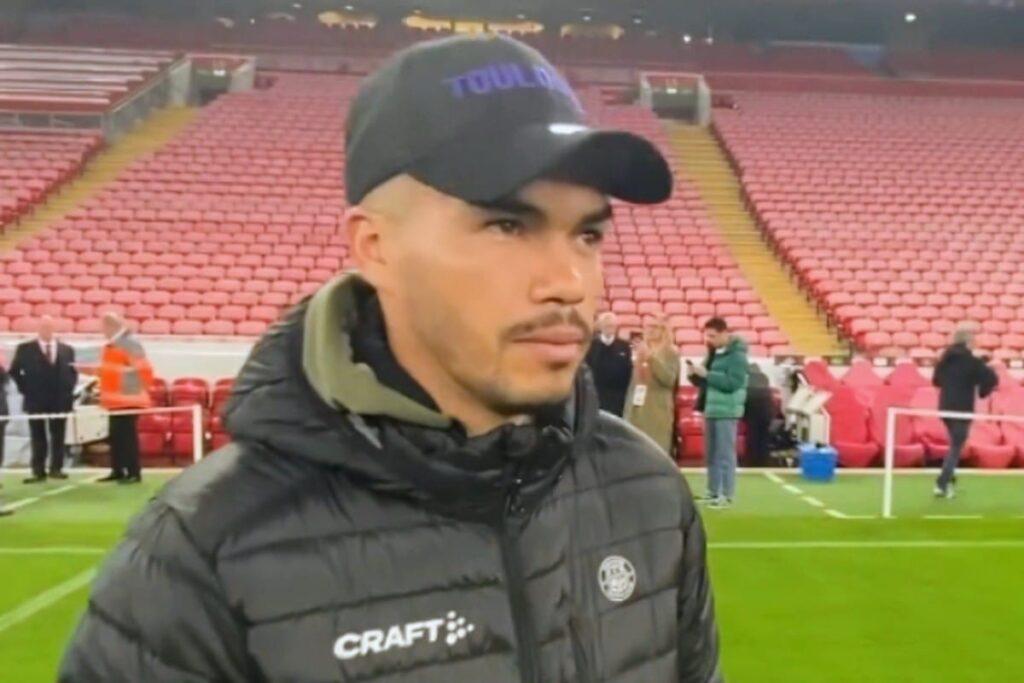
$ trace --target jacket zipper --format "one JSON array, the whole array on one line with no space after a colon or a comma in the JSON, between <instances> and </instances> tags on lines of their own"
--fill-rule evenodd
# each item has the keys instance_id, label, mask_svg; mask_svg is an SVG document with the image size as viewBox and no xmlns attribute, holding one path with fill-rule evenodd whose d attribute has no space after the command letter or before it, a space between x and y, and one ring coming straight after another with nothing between
<instances>
[{"instance_id":1,"label":"jacket zipper","mask_svg":"<svg viewBox=\"0 0 1024 683\"><path fill-rule=\"evenodd\" d=\"M517 642L518 661L522 683L541 683L537 667L538 655L536 644L536 638L530 623L525 592L525 578L516 543L519 534L516 525L516 518L523 512L520 506L518 486L520 482L516 480L507 490L504 515L499 535L503 566L506 577L511 614Z\"/></svg>"},{"instance_id":2,"label":"jacket zipper","mask_svg":"<svg viewBox=\"0 0 1024 683\"><path fill-rule=\"evenodd\" d=\"M569 628L575 666L576 668L576 683L591 683L594 679L589 669L589 665L587 661L587 654L580 627L580 621L576 615L572 615L569 620Z\"/></svg>"}]
</instances>

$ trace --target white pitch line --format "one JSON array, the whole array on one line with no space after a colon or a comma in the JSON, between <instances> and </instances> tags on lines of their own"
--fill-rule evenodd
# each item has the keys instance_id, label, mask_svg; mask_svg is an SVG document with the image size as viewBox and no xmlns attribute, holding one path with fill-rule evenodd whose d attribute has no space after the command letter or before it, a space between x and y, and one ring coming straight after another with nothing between
<instances>
[{"instance_id":1,"label":"white pitch line","mask_svg":"<svg viewBox=\"0 0 1024 683\"><path fill-rule=\"evenodd\" d=\"M28 498L23 498L3 506L4 509L9 510L15 510L25 506L33 504L39 501L41 499L38 497L30 497Z\"/></svg>"},{"instance_id":2,"label":"white pitch line","mask_svg":"<svg viewBox=\"0 0 1024 683\"><path fill-rule=\"evenodd\" d=\"M39 547L0 547L0 555L45 555L49 554L60 555L100 555L106 553L106 549L97 547L77 546L41 546Z\"/></svg>"},{"instance_id":3,"label":"white pitch line","mask_svg":"<svg viewBox=\"0 0 1024 683\"><path fill-rule=\"evenodd\" d=\"M78 482L73 483L50 490L42 492L37 496L27 498L19 499L0 507L9 510L15 510L38 502L44 498L62 494L78 488L87 483L94 483L100 479L105 475L99 474L84 479Z\"/></svg>"},{"instance_id":4,"label":"white pitch line","mask_svg":"<svg viewBox=\"0 0 1024 683\"><path fill-rule=\"evenodd\" d=\"M940 520L972 520L983 519L983 515L977 514L964 515L946 514L940 514L936 515L925 515L923 519Z\"/></svg>"},{"instance_id":5,"label":"white pitch line","mask_svg":"<svg viewBox=\"0 0 1024 683\"><path fill-rule=\"evenodd\" d=\"M55 586L39 594L6 613L0 615L0 633L28 619L58 602L67 596L84 587L91 582L96 572L95 568L90 568Z\"/></svg>"},{"instance_id":6,"label":"white pitch line","mask_svg":"<svg viewBox=\"0 0 1024 683\"><path fill-rule=\"evenodd\" d=\"M1024 469L999 470L973 469L958 471L957 475L966 478L977 476L982 477L1024 477ZM768 473L787 474L798 474L800 469L783 467L763 468L740 467L736 472L741 475L764 475ZM836 468L836 477L869 475L880 477L884 475L884 469L877 468ZM909 475L918 476L934 477L940 472L940 468L934 467L922 468L895 468L894 472L899 476ZM707 470L703 467L681 467L680 470L684 473L702 474ZM156 468L149 468L148 471L161 471ZM81 467L75 471L87 471ZM166 471L181 471L173 468Z\"/></svg>"},{"instance_id":7,"label":"white pitch line","mask_svg":"<svg viewBox=\"0 0 1024 683\"><path fill-rule=\"evenodd\" d=\"M827 508L823 511L829 516L837 519L852 520L862 520L877 519L877 516L865 515L848 515L835 509Z\"/></svg>"},{"instance_id":8,"label":"white pitch line","mask_svg":"<svg viewBox=\"0 0 1024 683\"><path fill-rule=\"evenodd\" d=\"M804 491L795 485L789 484L780 476L774 472L770 471L764 471L764 476L773 482L779 485L786 491L801 498L805 503L822 510L828 516L838 519L873 519L873 516L848 515L832 508L827 508L825 503L818 498L810 495L804 495Z\"/></svg>"},{"instance_id":9,"label":"white pitch line","mask_svg":"<svg viewBox=\"0 0 1024 683\"><path fill-rule=\"evenodd\" d=\"M46 497L60 494L78 487L79 485L78 483L74 483L54 489L45 492L40 494L40 497Z\"/></svg>"},{"instance_id":10,"label":"white pitch line","mask_svg":"<svg viewBox=\"0 0 1024 683\"><path fill-rule=\"evenodd\" d=\"M781 541L777 542L765 541L743 542L713 542L708 544L709 548L717 550L807 550L872 549L956 549L961 548L1024 549L1024 539L1006 539L1004 540L945 540L865 541Z\"/></svg>"}]
</instances>

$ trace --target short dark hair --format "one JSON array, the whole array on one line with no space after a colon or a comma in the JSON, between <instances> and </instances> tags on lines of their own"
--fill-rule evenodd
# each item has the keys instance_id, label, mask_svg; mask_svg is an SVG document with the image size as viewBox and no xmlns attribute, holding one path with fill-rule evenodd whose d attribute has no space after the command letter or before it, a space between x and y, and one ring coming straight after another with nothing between
<instances>
[{"instance_id":1,"label":"short dark hair","mask_svg":"<svg viewBox=\"0 0 1024 683\"><path fill-rule=\"evenodd\" d=\"M728 324L722 317L712 317L705 323L704 328L706 330L712 330L716 332L724 332L729 330Z\"/></svg>"}]
</instances>

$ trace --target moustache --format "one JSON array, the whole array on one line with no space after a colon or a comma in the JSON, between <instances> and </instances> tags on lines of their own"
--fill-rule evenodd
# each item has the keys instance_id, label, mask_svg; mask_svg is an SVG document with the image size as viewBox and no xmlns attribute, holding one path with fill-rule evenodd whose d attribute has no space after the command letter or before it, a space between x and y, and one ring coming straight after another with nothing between
<instances>
[{"instance_id":1,"label":"moustache","mask_svg":"<svg viewBox=\"0 0 1024 683\"><path fill-rule=\"evenodd\" d=\"M559 311L552 311L529 321L519 323L508 328L502 335L503 341L513 341L519 338L531 335L543 329L568 325L575 327L581 331L586 339L593 335L593 328L581 314L573 308Z\"/></svg>"}]
</instances>

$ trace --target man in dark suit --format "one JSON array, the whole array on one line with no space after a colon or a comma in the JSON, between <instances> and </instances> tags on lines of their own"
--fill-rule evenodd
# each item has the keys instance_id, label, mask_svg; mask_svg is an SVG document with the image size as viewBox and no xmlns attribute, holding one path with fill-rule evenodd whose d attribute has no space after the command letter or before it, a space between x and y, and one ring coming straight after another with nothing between
<instances>
[{"instance_id":1,"label":"man in dark suit","mask_svg":"<svg viewBox=\"0 0 1024 683\"><path fill-rule=\"evenodd\" d=\"M72 347L55 339L53 319L45 317L40 320L38 338L21 344L17 348L10 370L10 374L24 398L24 411L30 415L71 412L73 403L73 394L77 381L77 372L74 366L75 355ZM62 472L64 464L66 419L30 420L33 476L24 483L44 482L48 477L63 479L68 476ZM49 475L46 468L47 453L50 457Z\"/></svg>"},{"instance_id":2,"label":"man in dark suit","mask_svg":"<svg viewBox=\"0 0 1024 683\"><path fill-rule=\"evenodd\" d=\"M617 337L617 321L614 313L606 312L599 317L597 323L598 333L593 340L586 358L587 364L591 370L598 393L600 408L619 417L623 416L627 390L631 382L633 369L632 350L629 343Z\"/></svg>"}]
</instances>

